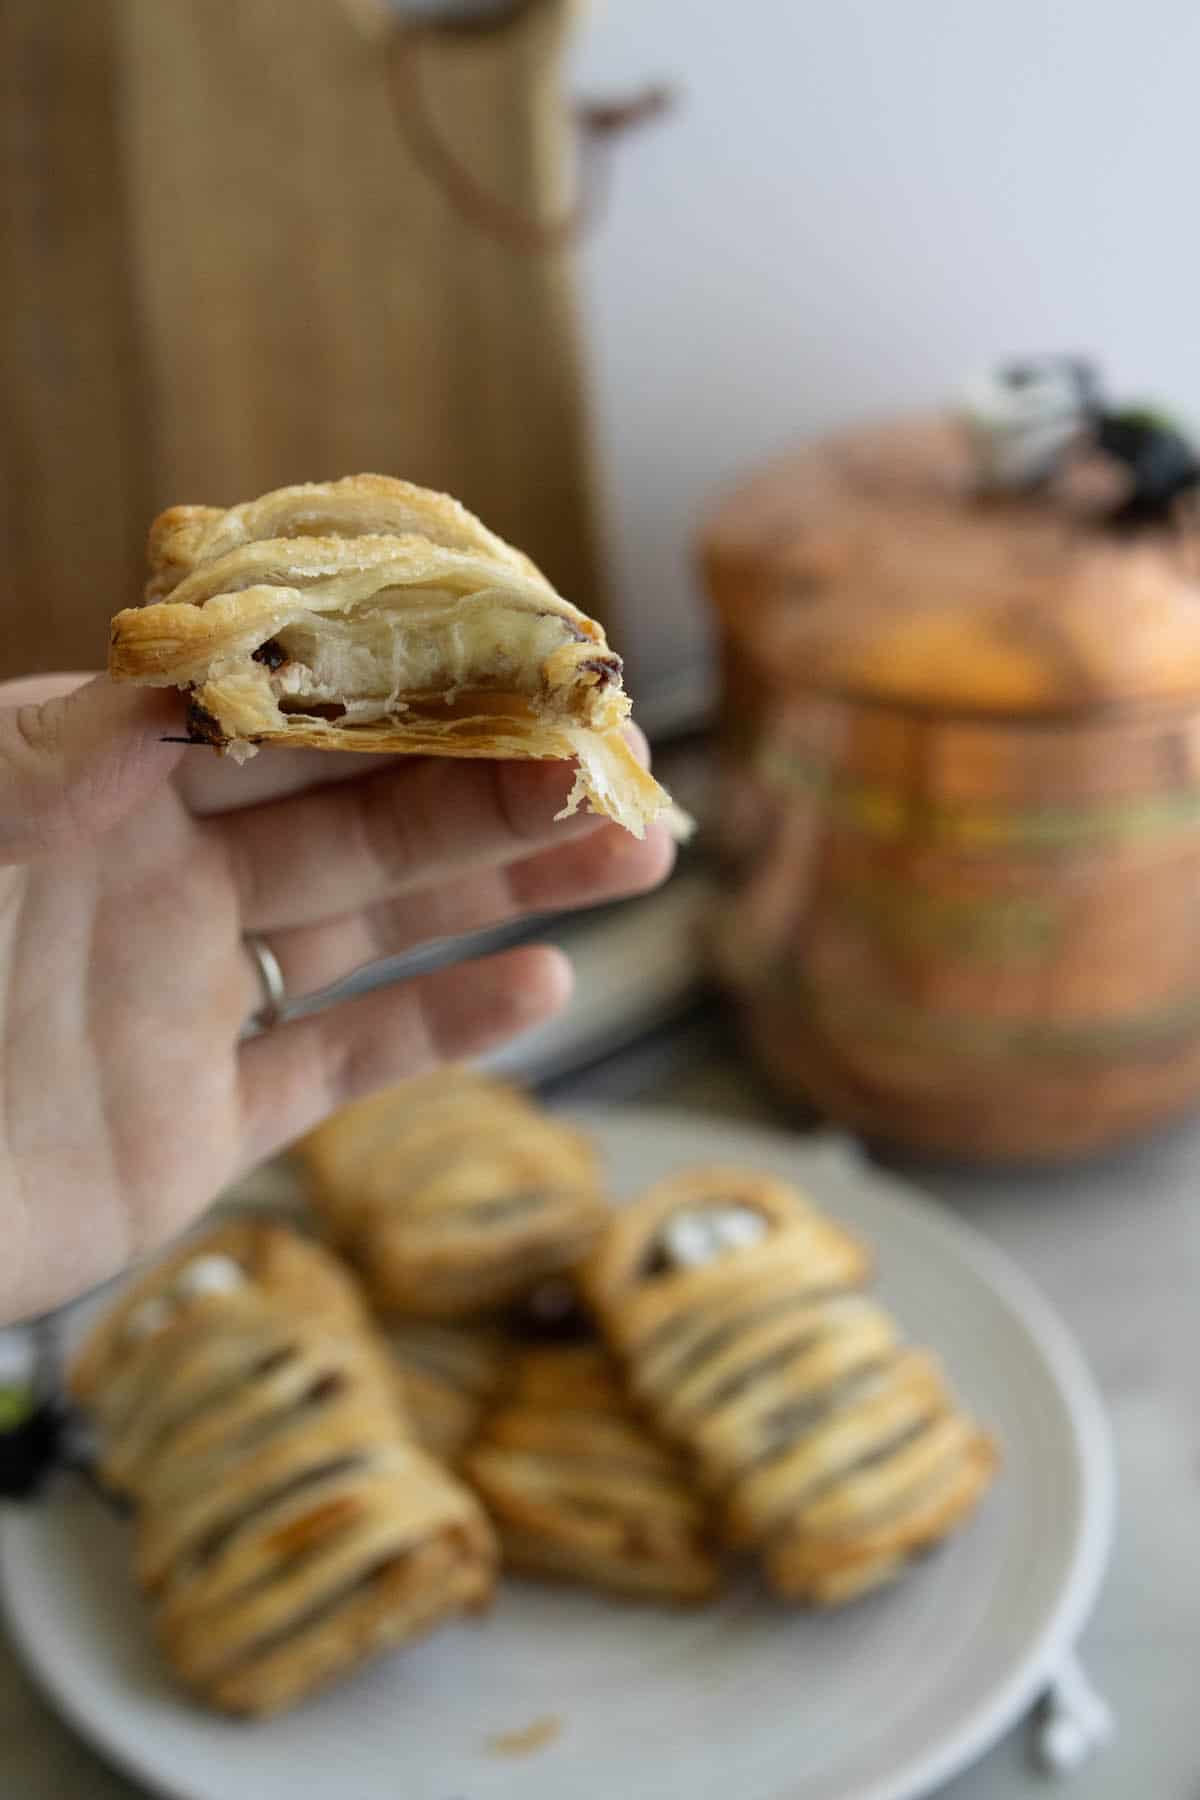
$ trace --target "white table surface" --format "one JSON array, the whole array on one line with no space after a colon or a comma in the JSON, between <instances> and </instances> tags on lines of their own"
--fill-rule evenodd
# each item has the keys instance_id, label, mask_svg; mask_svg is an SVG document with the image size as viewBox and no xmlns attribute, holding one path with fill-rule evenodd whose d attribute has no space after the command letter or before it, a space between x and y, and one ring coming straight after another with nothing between
<instances>
[{"instance_id":1,"label":"white table surface","mask_svg":"<svg viewBox=\"0 0 1200 1800\"><path fill-rule=\"evenodd\" d=\"M1117 1740L1072 1777L1053 1781L1033 1769L1027 1730L1017 1729L972 1770L942 1790L942 1800L1014 1800L1057 1793L1080 1800L1200 1800L1200 1249L1200 1125L1198 1121L1163 1134L1132 1153L1065 1173L984 1173L910 1164L903 1171L1001 1244L1039 1282L1081 1340L1111 1409L1120 1478L1119 1521L1111 1573L1081 1647L1084 1667L1117 1714ZM557 1100L631 1101L696 1108L712 1115L778 1120L717 1022L686 1027L557 1087ZM0 1795L5 1800L129 1800L141 1790L112 1773L51 1713L29 1681L0 1629Z\"/></svg>"}]
</instances>

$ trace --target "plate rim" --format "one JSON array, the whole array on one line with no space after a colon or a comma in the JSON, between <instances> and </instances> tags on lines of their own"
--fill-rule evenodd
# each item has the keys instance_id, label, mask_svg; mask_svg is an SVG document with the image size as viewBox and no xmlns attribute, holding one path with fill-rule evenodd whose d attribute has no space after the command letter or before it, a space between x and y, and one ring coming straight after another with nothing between
<instances>
[{"instance_id":1,"label":"plate rim","mask_svg":"<svg viewBox=\"0 0 1200 1800\"><path fill-rule=\"evenodd\" d=\"M685 1124L698 1149L690 1160L702 1161L701 1138L737 1135L774 1141L781 1154L823 1156L829 1165L884 1191L889 1203L947 1246L1004 1300L1011 1314L1034 1343L1064 1401L1080 1469L1082 1502L1079 1532L1059 1593L1031 1647L1003 1685L969 1712L938 1748L856 1793L852 1800L920 1800L952 1777L969 1769L1030 1709L1074 1651L1096 1601L1110 1560L1116 1524L1117 1478L1111 1427L1101 1392L1083 1350L1059 1312L1024 1268L1004 1249L903 1173L872 1162L860 1142L842 1131L826 1128L804 1136L767 1121L697 1118L688 1109L633 1105L609 1108L584 1103L568 1110L583 1123L621 1113L639 1125Z\"/></svg>"},{"instance_id":2,"label":"plate rim","mask_svg":"<svg viewBox=\"0 0 1200 1800\"><path fill-rule=\"evenodd\" d=\"M976 1703L928 1753L918 1755L856 1793L853 1800L917 1800L975 1764L1036 1701L1074 1650L1096 1600L1110 1558L1116 1519L1116 1472L1111 1427L1098 1384L1073 1333L1035 1281L1010 1254L923 1189L909 1175L872 1163L854 1139L828 1129L802 1137L779 1125L756 1120L702 1117L685 1108L592 1102L553 1108L588 1129L618 1130L623 1126L655 1133L685 1130L690 1142L688 1161L704 1160L703 1141L741 1137L785 1157L824 1158L829 1168L881 1190L887 1203L941 1243L1002 1299L1015 1323L1030 1337L1058 1392L1071 1425L1075 1459L1080 1469L1081 1508L1078 1537L1055 1599L1024 1655L997 1689ZM107 1713L92 1717L57 1676L52 1658L27 1616L28 1594L17 1568L22 1507L9 1502L0 1507L0 1604L14 1650L51 1704L79 1737L121 1774L166 1800L213 1800L213 1790L193 1787L182 1775L168 1784L131 1758L125 1737L111 1730Z\"/></svg>"}]
</instances>

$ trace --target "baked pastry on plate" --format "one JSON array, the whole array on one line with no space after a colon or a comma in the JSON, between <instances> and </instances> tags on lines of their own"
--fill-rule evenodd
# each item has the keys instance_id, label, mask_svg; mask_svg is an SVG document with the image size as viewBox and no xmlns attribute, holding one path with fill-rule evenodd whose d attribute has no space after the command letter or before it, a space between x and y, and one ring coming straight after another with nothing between
<instances>
[{"instance_id":1,"label":"baked pastry on plate","mask_svg":"<svg viewBox=\"0 0 1200 1800\"><path fill-rule=\"evenodd\" d=\"M326 1252L275 1225L237 1222L190 1243L139 1281L96 1328L73 1370L73 1391L97 1423L100 1475L134 1504L137 1577L151 1604L156 1637L178 1678L214 1708L259 1716L288 1706L376 1650L408 1641L453 1615L485 1606L494 1581L494 1539L474 1497L416 1445L406 1428L386 1354L370 1331L351 1279Z\"/></svg>"},{"instance_id":2,"label":"baked pastry on plate","mask_svg":"<svg viewBox=\"0 0 1200 1800\"><path fill-rule=\"evenodd\" d=\"M378 1310L425 1318L462 1318L502 1307L529 1293L541 1280L571 1268L590 1246L607 1216L595 1151L583 1135L547 1114L513 1088L472 1072L450 1069L412 1080L340 1111L303 1139L297 1150L310 1178L313 1202L358 1270Z\"/></svg>"},{"instance_id":3,"label":"baked pastry on plate","mask_svg":"<svg viewBox=\"0 0 1200 1800\"><path fill-rule=\"evenodd\" d=\"M482 1419L504 1385L514 1347L500 1329L479 1325L395 1320L385 1327L385 1339L393 1358L402 1402L419 1442L441 1461L454 1465L477 1434Z\"/></svg>"},{"instance_id":4,"label":"baked pastry on plate","mask_svg":"<svg viewBox=\"0 0 1200 1800\"><path fill-rule=\"evenodd\" d=\"M661 813L682 833L687 822L628 748L620 728L631 708L622 688L622 665L598 624L558 594L536 567L450 498L389 477L359 474L336 482L288 487L228 510L197 506L172 507L150 529L147 605L119 612L112 624L109 669L114 680L178 687L190 693L188 727L193 738L245 756L259 743L461 757L576 759L579 773L565 812L585 800L638 835Z\"/></svg>"},{"instance_id":5,"label":"baked pastry on plate","mask_svg":"<svg viewBox=\"0 0 1200 1800\"><path fill-rule=\"evenodd\" d=\"M714 1167L687 1171L656 1184L628 1208L617 1212L584 1273L585 1288L625 1366L634 1395L664 1432L694 1455L703 1483L719 1504L724 1540L755 1549L770 1584L784 1597L820 1605L840 1604L892 1578L968 1516L989 1484L997 1460L994 1446L953 1398L932 1354L905 1346L890 1315L859 1291L870 1269L864 1247L787 1185L752 1171Z\"/></svg>"},{"instance_id":6,"label":"baked pastry on plate","mask_svg":"<svg viewBox=\"0 0 1200 1800\"><path fill-rule=\"evenodd\" d=\"M518 1359L511 1395L486 1417L482 1434L465 1458L464 1473L484 1501L499 1534L503 1565L521 1571L588 1583L609 1590L675 1602L701 1602L712 1595L720 1578L706 1504L695 1493L682 1457L656 1439L630 1408L607 1353L600 1346L585 1344L528 1351Z\"/></svg>"}]
</instances>

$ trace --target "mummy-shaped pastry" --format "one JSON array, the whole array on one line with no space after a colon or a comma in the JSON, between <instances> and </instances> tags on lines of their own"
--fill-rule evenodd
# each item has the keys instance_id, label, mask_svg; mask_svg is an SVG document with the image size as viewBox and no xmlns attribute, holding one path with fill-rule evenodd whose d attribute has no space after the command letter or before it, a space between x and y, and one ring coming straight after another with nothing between
<instances>
[{"instance_id":1,"label":"mummy-shaped pastry","mask_svg":"<svg viewBox=\"0 0 1200 1800\"><path fill-rule=\"evenodd\" d=\"M869 1270L863 1246L783 1183L738 1168L690 1170L657 1185L614 1218L585 1272L585 1287L628 1374L633 1393L666 1435L690 1450L719 1510L726 1542L757 1551L770 1584L784 1597L819 1604L839 1604L891 1578L967 1516L987 1486L996 1459L992 1445L954 1401L931 1354L902 1344L892 1318L858 1290Z\"/></svg>"},{"instance_id":2,"label":"mummy-shaped pastry","mask_svg":"<svg viewBox=\"0 0 1200 1800\"><path fill-rule=\"evenodd\" d=\"M675 1452L655 1439L628 1404L607 1353L594 1344L532 1350L519 1357L511 1395L486 1418L482 1434L465 1459L464 1471L490 1512L499 1534L504 1564L520 1571L590 1583L602 1588L678 1602L700 1602L712 1594L719 1578L707 1507L694 1490L686 1466Z\"/></svg>"},{"instance_id":3,"label":"mummy-shaped pastry","mask_svg":"<svg viewBox=\"0 0 1200 1800\"><path fill-rule=\"evenodd\" d=\"M189 728L194 738L243 754L260 743L462 757L576 759L579 775L566 812L584 799L640 836L647 821L670 809L669 798L631 753L619 729L629 713L620 663L599 625L557 594L535 567L449 497L383 476L365 476L282 489L228 510L197 506L172 507L151 527L148 605L123 611L113 620L109 667L113 679L184 688L191 694Z\"/></svg>"},{"instance_id":4,"label":"mummy-shaped pastry","mask_svg":"<svg viewBox=\"0 0 1200 1800\"><path fill-rule=\"evenodd\" d=\"M426 1318L455 1318L483 1312L518 1299L546 1276L571 1267L592 1242L607 1215L594 1150L580 1134L547 1115L514 1090L478 1075L450 1070L410 1082L344 1110L323 1124L298 1147L310 1177L314 1202L361 1273L379 1310Z\"/></svg>"},{"instance_id":5,"label":"mummy-shaped pastry","mask_svg":"<svg viewBox=\"0 0 1200 1800\"><path fill-rule=\"evenodd\" d=\"M476 1435L484 1415L502 1389L512 1354L512 1345L500 1331L481 1326L397 1320L386 1329L386 1342L394 1360L401 1398L417 1438L425 1448L444 1462L455 1464Z\"/></svg>"},{"instance_id":6,"label":"mummy-shaped pastry","mask_svg":"<svg viewBox=\"0 0 1200 1800\"><path fill-rule=\"evenodd\" d=\"M376 1650L408 1641L447 1618L486 1604L494 1579L494 1540L476 1501L408 1436L387 1356L367 1325L351 1280L324 1251L273 1225L235 1223L187 1246L139 1282L92 1334L74 1370L73 1389L97 1424L101 1476L134 1503L137 1576L150 1602L156 1635L177 1677L211 1705L234 1713L266 1714L287 1706Z\"/></svg>"}]
</instances>

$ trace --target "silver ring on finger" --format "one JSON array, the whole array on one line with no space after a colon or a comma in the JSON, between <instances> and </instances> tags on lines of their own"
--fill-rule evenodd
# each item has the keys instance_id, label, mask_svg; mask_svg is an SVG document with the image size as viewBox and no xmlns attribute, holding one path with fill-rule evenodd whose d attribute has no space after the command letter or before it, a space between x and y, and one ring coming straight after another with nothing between
<instances>
[{"instance_id":1,"label":"silver ring on finger","mask_svg":"<svg viewBox=\"0 0 1200 1800\"><path fill-rule=\"evenodd\" d=\"M262 994L262 1005L248 1020L248 1029L260 1032L268 1030L280 1023L286 1015L287 1001L285 982L279 961L266 939L256 932L243 933L243 943L258 976Z\"/></svg>"}]
</instances>

